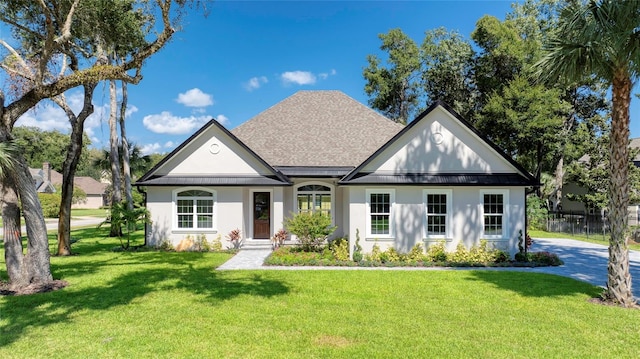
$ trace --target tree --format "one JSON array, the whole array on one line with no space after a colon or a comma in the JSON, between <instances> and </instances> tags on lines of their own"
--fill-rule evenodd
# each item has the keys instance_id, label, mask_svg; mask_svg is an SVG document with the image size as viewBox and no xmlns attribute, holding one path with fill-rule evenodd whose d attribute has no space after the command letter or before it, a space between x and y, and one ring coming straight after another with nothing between
<instances>
[{"instance_id":1,"label":"tree","mask_svg":"<svg viewBox=\"0 0 640 359\"><path fill-rule=\"evenodd\" d=\"M430 102L441 100L448 104L461 115L468 120L472 120L473 113L477 93L474 87L472 73L475 53L472 48L471 44L455 31L448 31L444 28L438 28L426 32L421 48L420 56L423 68L422 75L422 83L426 96Z\"/></svg>"},{"instance_id":2,"label":"tree","mask_svg":"<svg viewBox=\"0 0 640 359\"><path fill-rule=\"evenodd\" d=\"M569 3L561 12L557 32L546 43L544 56L537 65L539 75L550 81L570 81L591 76L599 78L611 84L612 102L612 112L609 148L610 163L609 198L609 211L608 216L611 227L609 245L608 280L604 296L606 300L620 304L626 307L636 306L631 289L631 278L629 270L629 256L627 244L628 228L629 180L628 176L629 110L633 82L637 80L640 61L640 39L637 32L640 22L640 2L632 0L593 0L585 3L575 1Z\"/></svg>"},{"instance_id":3,"label":"tree","mask_svg":"<svg viewBox=\"0 0 640 359\"><path fill-rule=\"evenodd\" d=\"M513 157L540 181L542 172L552 170L552 165L557 157L558 144L562 139L560 138L563 121L570 109L570 104L560 100L561 94L558 89L549 89L542 85L531 85L528 79L517 75L500 93L494 93L488 100L479 117L478 124L492 140Z\"/></svg>"},{"instance_id":4,"label":"tree","mask_svg":"<svg viewBox=\"0 0 640 359\"><path fill-rule=\"evenodd\" d=\"M364 68L363 75L366 81L365 91L370 98L369 104L372 108L380 110L383 114L397 122L404 124L413 116L418 102L418 93L420 69L419 52L416 43L399 29L392 29L386 34L380 34L379 37L382 42L380 49L388 52L387 67L382 67L380 58L374 55L367 55L368 67Z\"/></svg>"},{"instance_id":5,"label":"tree","mask_svg":"<svg viewBox=\"0 0 640 359\"><path fill-rule=\"evenodd\" d=\"M105 2L98 0L35 1L13 0L2 0L0 4L0 21L10 28L20 47L16 48L0 38L0 43L6 51L2 64L3 70L15 80L14 93L0 93L0 143L12 140L12 129L19 117L44 99L53 98L74 87L96 83L103 80L114 79L135 83L141 80L141 70L144 60L153 55L170 40L175 31L174 27L185 7L199 1L175 0ZM19 224L20 207L24 216L27 229L27 250L25 255L18 232L5 233L4 240L20 245L5 247L8 253L7 269L12 286L21 287L33 283L48 283L52 281L45 223L31 176L23 156L18 154L15 169L12 174L4 178L2 184L3 218L4 224ZM121 28L107 28L112 25L126 23L125 19L141 19L146 28L153 28L156 32L135 45L124 61L118 64L104 64L99 61L90 61L94 54L100 54L99 42L131 44L127 41L128 34ZM63 57L68 57L70 64L64 74L52 71ZM27 68L35 70L32 77L26 78L22 76Z\"/></svg>"}]
</instances>

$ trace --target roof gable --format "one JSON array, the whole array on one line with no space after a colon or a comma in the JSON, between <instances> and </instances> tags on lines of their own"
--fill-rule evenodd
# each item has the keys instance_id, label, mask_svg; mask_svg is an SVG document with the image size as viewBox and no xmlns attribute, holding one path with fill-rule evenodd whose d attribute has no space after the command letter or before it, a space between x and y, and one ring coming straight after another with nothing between
<instances>
[{"instance_id":1,"label":"roof gable","mask_svg":"<svg viewBox=\"0 0 640 359\"><path fill-rule=\"evenodd\" d=\"M230 131L273 166L314 167L355 167L405 127L388 119L343 93L339 91L299 91Z\"/></svg>"},{"instance_id":2,"label":"roof gable","mask_svg":"<svg viewBox=\"0 0 640 359\"><path fill-rule=\"evenodd\" d=\"M426 174L433 175L458 175L462 174L480 176L496 174L518 174L526 183L533 184L537 182L530 174L489 140L483 136L453 110L442 102L437 101L400 132L344 178L341 182L346 183L367 174L386 175Z\"/></svg>"},{"instance_id":3,"label":"roof gable","mask_svg":"<svg viewBox=\"0 0 640 359\"><path fill-rule=\"evenodd\" d=\"M149 184L148 180L159 177L191 178L214 177L224 177L228 178L237 177L249 178L256 177L275 177L275 183L289 183L288 179L274 169L255 153L214 119L212 119L139 179L136 184L141 185Z\"/></svg>"}]
</instances>

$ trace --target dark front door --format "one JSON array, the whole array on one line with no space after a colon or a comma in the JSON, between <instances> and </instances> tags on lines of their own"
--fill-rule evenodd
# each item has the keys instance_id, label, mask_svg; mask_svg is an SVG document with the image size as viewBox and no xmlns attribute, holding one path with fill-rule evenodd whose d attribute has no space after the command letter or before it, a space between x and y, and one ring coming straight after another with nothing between
<instances>
[{"instance_id":1,"label":"dark front door","mask_svg":"<svg viewBox=\"0 0 640 359\"><path fill-rule=\"evenodd\" d=\"M253 192L253 199L254 206L253 215L253 239L269 239L271 234L270 227L270 209L271 205L269 192Z\"/></svg>"}]
</instances>

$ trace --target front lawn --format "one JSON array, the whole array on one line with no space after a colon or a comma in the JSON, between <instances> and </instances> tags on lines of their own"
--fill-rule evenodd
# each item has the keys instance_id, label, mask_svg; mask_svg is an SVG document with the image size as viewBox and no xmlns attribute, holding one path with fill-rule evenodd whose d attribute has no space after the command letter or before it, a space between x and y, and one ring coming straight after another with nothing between
<instances>
[{"instance_id":1,"label":"front lawn","mask_svg":"<svg viewBox=\"0 0 640 359\"><path fill-rule=\"evenodd\" d=\"M226 253L112 252L118 241L104 237L109 229L73 231L72 237L80 239L72 247L78 256L51 258L54 278L67 280L71 285L61 291L21 297L0 297L0 358L128 358L147 357L170 358L561 358L591 357L640 358L640 338L637 334L640 311L591 304L587 301L602 291L594 286L563 277L533 273L475 270L388 271L384 270L310 270L214 271L232 255ZM6 279L4 253L0 252L0 278Z\"/></svg>"}]
</instances>

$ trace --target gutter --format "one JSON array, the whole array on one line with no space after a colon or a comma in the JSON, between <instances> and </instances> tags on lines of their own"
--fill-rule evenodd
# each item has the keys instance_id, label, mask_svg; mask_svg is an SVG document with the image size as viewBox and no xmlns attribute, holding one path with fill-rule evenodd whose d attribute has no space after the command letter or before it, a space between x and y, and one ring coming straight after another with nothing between
<instances>
[{"instance_id":1,"label":"gutter","mask_svg":"<svg viewBox=\"0 0 640 359\"><path fill-rule=\"evenodd\" d=\"M147 192L140 186L136 186L136 189L143 195L143 199L144 207L147 208ZM147 244L148 224L149 223L145 223L144 228L144 245L146 248Z\"/></svg>"}]
</instances>

